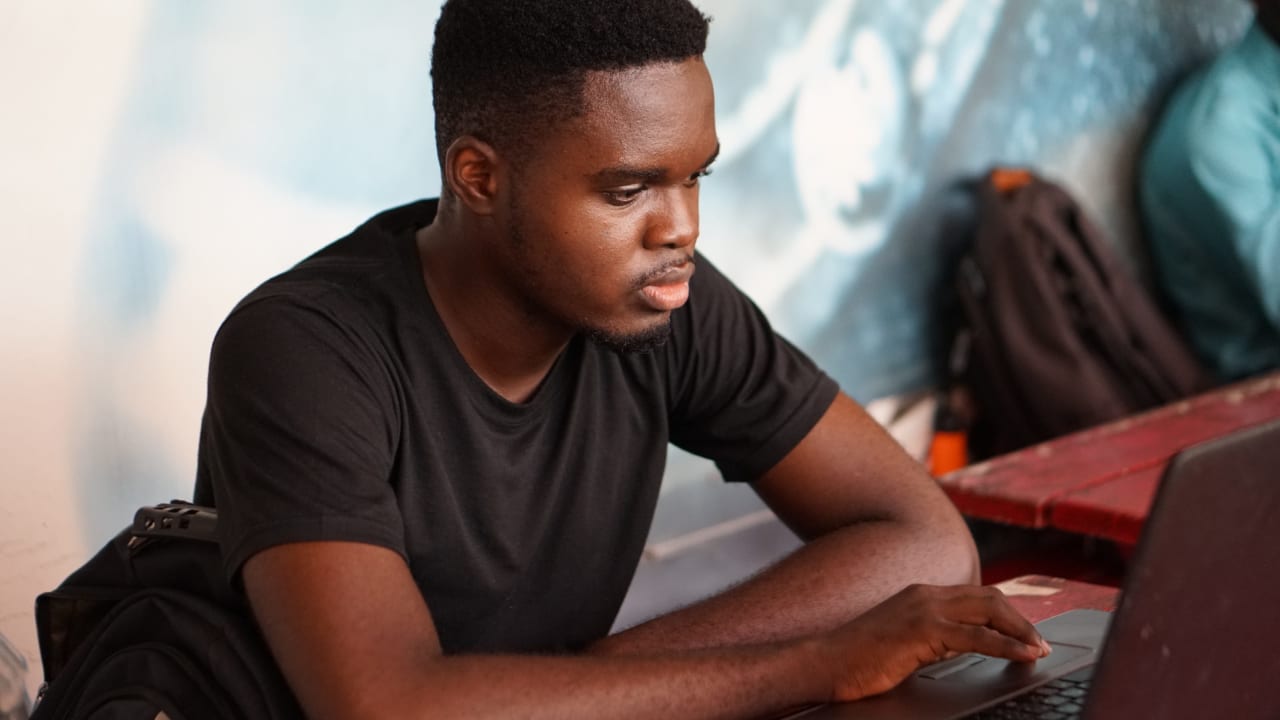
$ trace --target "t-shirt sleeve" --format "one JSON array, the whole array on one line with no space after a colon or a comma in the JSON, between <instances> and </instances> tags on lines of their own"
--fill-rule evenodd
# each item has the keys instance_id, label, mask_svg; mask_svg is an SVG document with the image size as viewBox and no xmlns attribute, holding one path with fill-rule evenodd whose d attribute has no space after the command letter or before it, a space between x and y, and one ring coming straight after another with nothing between
<instances>
[{"instance_id":1,"label":"t-shirt sleeve","mask_svg":"<svg viewBox=\"0 0 1280 720\"><path fill-rule=\"evenodd\" d=\"M219 512L218 531L226 572L233 581L247 558L271 546L301 541L336 540L378 544L404 554L403 525L389 478L397 442L395 393L375 346L353 326L323 308L290 298L272 297L243 304L226 321L215 338L211 355L206 408L201 432L199 472Z\"/></svg>"},{"instance_id":2,"label":"t-shirt sleeve","mask_svg":"<svg viewBox=\"0 0 1280 720\"><path fill-rule=\"evenodd\" d=\"M704 258L699 256L687 306L673 316L668 358L671 441L678 446L715 461L726 481L755 481L779 461L804 438L831 405L838 391L838 385L792 344L775 332L759 308Z\"/></svg>"}]
</instances>

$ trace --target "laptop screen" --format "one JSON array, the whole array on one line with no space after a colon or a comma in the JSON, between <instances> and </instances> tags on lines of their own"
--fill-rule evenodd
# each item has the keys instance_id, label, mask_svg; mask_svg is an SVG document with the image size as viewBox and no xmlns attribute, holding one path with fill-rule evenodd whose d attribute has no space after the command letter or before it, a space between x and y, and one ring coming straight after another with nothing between
<instances>
[{"instance_id":1,"label":"laptop screen","mask_svg":"<svg viewBox=\"0 0 1280 720\"><path fill-rule=\"evenodd\" d=\"M1224 718L1276 717L1280 699L1280 424L1278 420L1193 447L1176 456L1166 472L1112 625L1087 707L1093 717Z\"/></svg>"}]
</instances>

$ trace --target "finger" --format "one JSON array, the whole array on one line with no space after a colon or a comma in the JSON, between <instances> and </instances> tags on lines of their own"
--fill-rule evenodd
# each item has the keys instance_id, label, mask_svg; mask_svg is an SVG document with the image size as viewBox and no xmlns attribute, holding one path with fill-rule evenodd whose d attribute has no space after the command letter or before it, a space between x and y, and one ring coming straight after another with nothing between
<instances>
[{"instance_id":1,"label":"finger","mask_svg":"<svg viewBox=\"0 0 1280 720\"><path fill-rule=\"evenodd\" d=\"M980 625L962 624L957 623L949 626L944 637L947 649L962 652L975 652L993 657L1002 658L1019 662L1032 662L1044 656L1044 652L1039 645L1029 645L1017 639Z\"/></svg>"},{"instance_id":2,"label":"finger","mask_svg":"<svg viewBox=\"0 0 1280 720\"><path fill-rule=\"evenodd\" d=\"M971 591L957 598L953 606L955 613L949 615L951 619L974 626L984 626L1015 639L1027 645L1040 648L1047 654L1050 648L1032 624L1015 609L1001 592L991 587L975 588Z\"/></svg>"},{"instance_id":3,"label":"finger","mask_svg":"<svg viewBox=\"0 0 1280 720\"><path fill-rule=\"evenodd\" d=\"M994 630L1028 645L1036 647L1043 651L1043 656L1052 651L1049 645L1035 628L1033 624L1018 612L998 590L992 599L993 605L987 625Z\"/></svg>"}]
</instances>

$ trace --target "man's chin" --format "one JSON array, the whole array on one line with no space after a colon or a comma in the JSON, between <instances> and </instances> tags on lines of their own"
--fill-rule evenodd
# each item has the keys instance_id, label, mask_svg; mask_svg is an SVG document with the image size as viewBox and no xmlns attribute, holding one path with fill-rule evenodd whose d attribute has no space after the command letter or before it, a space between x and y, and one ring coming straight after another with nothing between
<instances>
[{"instance_id":1,"label":"man's chin","mask_svg":"<svg viewBox=\"0 0 1280 720\"><path fill-rule=\"evenodd\" d=\"M627 354L643 353L655 350L666 344L671 334L671 326L669 318L661 323L637 332L623 334L599 328L589 328L585 331L587 336L591 341L616 353Z\"/></svg>"}]
</instances>

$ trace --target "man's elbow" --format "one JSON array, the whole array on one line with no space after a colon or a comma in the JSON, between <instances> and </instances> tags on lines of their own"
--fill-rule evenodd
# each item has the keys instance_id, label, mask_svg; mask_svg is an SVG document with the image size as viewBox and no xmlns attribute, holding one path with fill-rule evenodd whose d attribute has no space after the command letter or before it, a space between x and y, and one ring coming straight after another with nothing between
<instances>
[{"instance_id":1,"label":"man's elbow","mask_svg":"<svg viewBox=\"0 0 1280 720\"><path fill-rule=\"evenodd\" d=\"M981 568L978 551L973 537L962 517L958 514L939 525L936 531L936 538L933 542L933 551L937 553L939 577L938 584L949 585L981 584Z\"/></svg>"},{"instance_id":2,"label":"man's elbow","mask_svg":"<svg viewBox=\"0 0 1280 720\"><path fill-rule=\"evenodd\" d=\"M915 582L937 585L960 585L981 584L981 568L976 544L965 520L948 501L945 505L935 505L926 512L918 511L898 520L901 534L916 559L915 566L920 569L920 576Z\"/></svg>"},{"instance_id":3,"label":"man's elbow","mask_svg":"<svg viewBox=\"0 0 1280 720\"><path fill-rule=\"evenodd\" d=\"M957 560L956 567L957 580L956 584L981 584L982 580L980 556L973 538L966 526L962 534L962 538L957 544L961 552L962 558Z\"/></svg>"}]
</instances>

